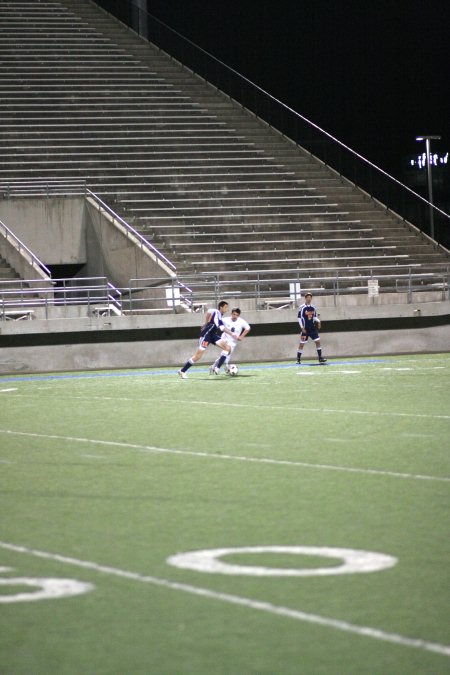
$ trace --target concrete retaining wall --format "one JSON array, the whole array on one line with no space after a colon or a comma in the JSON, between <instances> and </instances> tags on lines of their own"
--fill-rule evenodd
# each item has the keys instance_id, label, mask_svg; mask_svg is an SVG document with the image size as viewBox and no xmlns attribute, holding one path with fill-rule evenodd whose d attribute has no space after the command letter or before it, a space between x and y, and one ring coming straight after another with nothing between
<instances>
[{"instance_id":1,"label":"concrete retaining wall","mask_svg":"<svg viewBox=\"0 0 450 675\"><path fill-rule=\"evenodd\" d=\"M30 198L3 199L0 203L0 217L4 222L25 245L46 265L69 264L85 264L87 257L86 244L85 201L84 197L62 198Z\"/></svg>"},{"instance_id":2,"label":"concrete retaining wall","mask_svg":"<svg viewBox=\"0 0 450 675\"><path fill-rule=\"evenodd\" d=\"M119 221L114 219L90 198L80 197L48 197L13 198L0 200L0 218L19 239L47 266L76 264L83 265L83 277L107 277L109 281L117 287L128 286L130 279L137 278L170 277L175 274L161 259L151 253L150 249L142 245ZM16 262L9 254L9 249L5 248L1 253L13 268ZM23 276L28 279L35 278L36 274L32 272Z\"/></svg>"},{"instance_id":3,"label":"concrete retaining wall","mask_svg":"<svg viewBox=\"0 0 450 675\"><path fill-rule=\"evenodd\" d=\"M195 350L199 329L204 317L200 314L170 314L168 315L136 316L86 317L78 319L42 320L0 323L0 373L62 371L167 366L179 367ZM450 301L420 305L389 305L380 307L330 308L321 313L323 322L321 334L324 354L329 357L450 351ZM298 342L298 325L295 310L247 312L245 317L252 325L252 332L238 347L235 358L239 362L283 360L294 360ZM211 363L219 351L211 346L202 361L206 364ZM315 346L310 342L305 348L304 358L315 357Z\"/></svg>"}]
</instances>

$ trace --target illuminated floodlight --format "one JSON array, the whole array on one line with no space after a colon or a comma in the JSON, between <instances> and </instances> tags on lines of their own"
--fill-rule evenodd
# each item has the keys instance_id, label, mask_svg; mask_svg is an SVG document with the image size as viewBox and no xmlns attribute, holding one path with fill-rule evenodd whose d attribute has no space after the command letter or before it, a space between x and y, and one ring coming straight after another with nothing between
<instances>
[{"instance_id":1,"label":"illuminated floodlight","mask_svg":"<svg viewBox=\"0 0 450 675\"><path fill-rule=\"evenodd\" d=\"M417 136L415 140L417 141L432 140L441 140L441 136L437 135L425 135L421 136Z\"/></svg>"},{"instance_id":2,"label":"illuminated floodlight","mask_svg":"<svg viewBox=\"0 0 450 675\"><path fill-rule=\"evenodd\" d=\"M430 153L430 140L441 140L441 136L437 135L422 135L420 136L416 136L416 141L425 141L426 145L426 162L427 166L428 188L428 193L430 209L429 211L430 217L430 235L433 240L434 238L434 212L433 201L432 178L432 161Z\"/></svg>"}]
</instances>

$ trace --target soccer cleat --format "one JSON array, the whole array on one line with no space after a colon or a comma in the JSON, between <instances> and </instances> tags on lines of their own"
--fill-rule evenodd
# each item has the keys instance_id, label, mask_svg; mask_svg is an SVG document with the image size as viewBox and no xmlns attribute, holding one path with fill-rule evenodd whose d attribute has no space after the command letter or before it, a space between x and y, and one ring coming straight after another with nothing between
<instances>
[{"instance_id":1,"label":"soccer cleat","mask_svg":"<svg viewBox=\"0 0 450 675\"><path fill-rule=\"evenodd\" d=\"M323 357L319 357L319 363L323 364L327 362L327 359Z\"/></svg>"},{"instance_id":2,"label":"soccer cleat","mask_svg":"<svg viewBox=\"0 0 450 675\"><path fill-rule=\"evenodd\" d=\"M217 366L212 365L209 369L209 374L212 375L219 375L219 368L215 367Z\"/></svg>"},{"instance_id":3,"label":"soccer cleat","mask_svg":"<svg viewBox=\"0 0 450 675\"><path fill-rule=\"evenodd\" d=\"M180 370L179 369L178 374L181 379L187 379L188 377L186 373L184 371Z\"/></svg>"},{"instance_id":4,"label":"soccer cleat","mask_svg":"<svg viewBox=\"0 0 450 675\"><path fill-rule=\"evenodd\" d=\"M301 365L301 360L297 360L296 364L299 365Z\"/></svg>"}]
</instances>

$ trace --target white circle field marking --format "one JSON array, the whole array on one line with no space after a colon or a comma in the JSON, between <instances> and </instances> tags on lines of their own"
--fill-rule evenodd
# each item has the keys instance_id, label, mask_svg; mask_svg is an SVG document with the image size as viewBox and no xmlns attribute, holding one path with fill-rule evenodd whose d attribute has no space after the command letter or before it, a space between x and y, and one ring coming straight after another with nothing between
<instances>
[{"instance_id":1,"label":"white circle field marking","mask_svg":"<svg viewBox=\"0 0 450 675\"><path fill-rule=\"evenodd\" d=\"M166 559L170 565L180 568L216 574L276 577L302 577L335 575L372 572L390 568L397 564L397 559L392 556L368 551L340 548L305 546L258 546L254 547L223 548L194 551L176 554ZM258 566L230 564L220 559L224 556L238 554L256 554L264 553L287 554L330 558L344 561L341 565L326 567L294 568L277 568Z\"/></svg>"},{"instance_id":2,"label":"white circle field marking","mask_svg":"<svg viewBox=\"0 0 450 675\"><path fill-rule=\"evenodd\" d=\"M8 603L25 602L76 596L82 594L89 592L95 588L93 584L65 578L18 577L4 578L0 577L0 603L4 604ZM2 595L1 592L4 586L29 587L37 589L33 591ZM10 567L0 567L0 573L12 571Z\"/></svg>"}]
</instances>

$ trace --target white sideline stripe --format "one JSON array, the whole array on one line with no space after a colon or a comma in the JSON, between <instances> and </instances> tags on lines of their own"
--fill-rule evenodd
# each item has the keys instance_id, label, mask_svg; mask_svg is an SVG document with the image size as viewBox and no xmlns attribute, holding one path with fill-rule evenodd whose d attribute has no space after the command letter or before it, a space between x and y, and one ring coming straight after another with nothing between
<instances>
[{"instance_id":1,"label":"white sideline stripe","mask_svg":"<svg viewBox=\"0 0 450 675\"><path fill-rule=\"evenodd\" d=\"M88 454L84 454L81 456L90 459L106 459L106 455L100 455Z\"/></svg>"},{"instance_id":2,"label":"white sideline stripe","mask_svg":"<svg viewBox=\"0 0 450 675\"><path fill-rule=\"evenodd\" d=\"M23 553L50 560L73 565L98 572L174 590L181 591L207 598L243 606L248 608L331 628L354 634L400 645L433 652L450 657L450 646L443 645L419 639L410 638L400 635L365 626L360 626L344 621L312 614L266 602L220 592L152 576L146 576L120 569L91 562L16 545L6 542L0 541L1 548L19 553Z\"/></svg>"},{"instance_id":3,"label":"white sideline stripe","mask_svg":"<svg viewBox=\"0 0 450 675\"><path fill-rule=\"evenodd\" d=\"M314 408L303 406L281 406L249 404L221 401L217 401L152 397L139 398L123 397L91 396L67 396L66 399L70 398L82 400L123 401L135 402L142 401L146 403L153 401L171 403L180 403L184 405L188 405L192 404L198 406L203 405L225 407L246 408L268 410L273 410L321 413L328 414L351 415L349 414L374 416L434 419L439 419L450 420L450 415L445 414L425 413L409 413L386 411L375 411L347 409ZM17 397L34 398L34 394L18 394ZM167 385L167 380L160 380Z\"/></svg>"},{"instance_id":4,"label":"white sideline stripe","mask_svg":"<svg viewBox=\"0 0 450 675\"><path fill-rule=\"evenodd\" d=\"M200 405L205 404L223 407L227 406L241 408L249 408L288 411L295 411L321 413L327 414L332 413L347 415L352 414L359 415L378 416L420 418L441 419L450 420L450 415L438 414L392 412L390 411L374 411L346 409L315 408L303 406L279 406L233 403L222 401L201 401L189 399L168 399L156 398L151 400L163 402L190 404ZM119 400L112 397L113 400Z\"/></svg>"},{"instance_id":5,"label":"white sideline stripe","mask_svg":"<svg viewBox=\"0 0 450 675\"><path fill-rule=\"evenodd\" d=\"M8 435L14 435L56 440L62 440L80 443L85 443L110 446L137 450L141 452L162 453L186 456L202 457L210 459L230 460L254 463L303 467L309 468L375 475L387 476L406 479L427 480L442 482L450 482L450 477L444 477L396 472L372 469L367 469L287 460L279 460L271 458L255 458L237 455L216 454L198 451L165 448L114 441L57 435L52 435L0 429L0 433Z\"/></svg>"}]
</instances>

